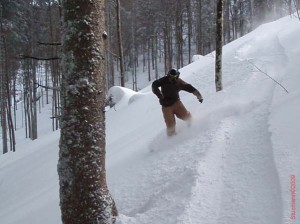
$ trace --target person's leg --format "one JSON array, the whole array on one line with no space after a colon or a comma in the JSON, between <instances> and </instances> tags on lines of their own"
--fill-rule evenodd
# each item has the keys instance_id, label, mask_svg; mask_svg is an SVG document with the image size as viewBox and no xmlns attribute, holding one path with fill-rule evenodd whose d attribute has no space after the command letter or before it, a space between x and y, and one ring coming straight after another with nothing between
<instances>
[{"instance_id":1,"label":"person's leg","mask_svg":"<svg viewBox=\"0 0 300 224\"><path fill-rule=\"evenodd\" d=\"M175 114L178 118L188 122L188 125L190 125L191 120L192 116L191 118L191 113L187 110L180 100L178 100L174 105L174 112Z\"/></svg>"},{"instance_id":2,"label":"person's leg","mask_svg":"<svg viewBox=\"0 0 300 224\"><path fill-rule=\"evenodd\" d=\"M163 105L162 110L163 114L167 129L167 134L168 136L172 136L172 135L176 134L175 127L176 123L175 118L173 111L173 106L168 107L164 107Z\"/></svg>"}]
</instances>

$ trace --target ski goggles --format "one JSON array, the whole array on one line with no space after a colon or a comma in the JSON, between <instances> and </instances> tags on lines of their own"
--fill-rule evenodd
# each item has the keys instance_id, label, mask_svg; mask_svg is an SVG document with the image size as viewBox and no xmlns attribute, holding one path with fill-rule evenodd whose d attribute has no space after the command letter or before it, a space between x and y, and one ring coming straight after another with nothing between
<instances>
[{"instance_id":1,"label":"ski goggles","mask_svg":"<svg viewBox=\"0 0 300 224\"><path fill-rule=\"evenodd\" d=\"M179 78L179 74L175 75L169 75L170 79L173 80L177 80Z\"/></svg>"}]
</instances>

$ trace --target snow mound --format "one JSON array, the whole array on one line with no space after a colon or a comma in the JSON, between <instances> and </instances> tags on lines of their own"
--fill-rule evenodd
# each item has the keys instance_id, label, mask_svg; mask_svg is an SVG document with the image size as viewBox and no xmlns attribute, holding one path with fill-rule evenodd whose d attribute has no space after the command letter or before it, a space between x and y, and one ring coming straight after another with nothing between
<instances>
[{"instance_id":1,"label":"snow mound","mask_svg":"<svg viewBox=\"0 0 300 224\"><path fill-rule=\"evenodd\" d=\"M110 97L113 103L119 109L129 105L138 99L144 94L139 93L127 88L119 86L114 86L110 88L108 92L108 97Z\"/></svg>"}]
</instances>

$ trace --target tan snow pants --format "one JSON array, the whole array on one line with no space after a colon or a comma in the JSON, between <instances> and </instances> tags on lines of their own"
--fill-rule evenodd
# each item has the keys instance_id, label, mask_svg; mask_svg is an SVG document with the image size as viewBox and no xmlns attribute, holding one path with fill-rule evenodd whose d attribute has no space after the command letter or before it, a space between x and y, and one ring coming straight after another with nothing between
<instances>
[{"instance_id":1,"label":"tan snow pants","mask_svg":"<svg viewBox=\"0 0 300 224\"><path fill-rule=\"evenodd\" d=\"M176 123L175 116L180 119L187 121L190 121L191 117L191 113L186 109L180 100L177 100L173 105L168 107L162 106L162 110L164 118L167 128L167 135L170 136L176 134L176 128L175 130Z\"/></svg>"}]
</instances>

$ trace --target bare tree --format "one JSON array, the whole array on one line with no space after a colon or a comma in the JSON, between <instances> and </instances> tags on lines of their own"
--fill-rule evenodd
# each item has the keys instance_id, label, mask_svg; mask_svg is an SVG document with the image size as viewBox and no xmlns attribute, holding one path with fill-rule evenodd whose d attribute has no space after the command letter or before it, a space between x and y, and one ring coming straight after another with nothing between
<instances>
[{"instance_id":1,"label":"bare tree","mask_svg":"<svg viewBox=\"0 0 300 224\"><path fill-rule=\"evenodd\" d=\"M0 63L0 82L1 80L0 86L1 96L0 94L1 106L1 111L0 109L1 114L1 118L2 136L3 154L8 152L7 135L7 118L6 114L7 104L6 105L7 99L6 83L5 66L5 62L4 49L3 44L4 46L3 39L4 38L0 38Z\"/></svg>"},{"instance_id":2,"label":"bare tree","mask_svg":"<svg viewBox=\"0 0 300 224\"><path fill-rule=\"evenodd\" d=\"M105 160L105 119L104 112L105 92L104 57L105 53L102 35L104 31L104 1L85 1L76 0L72 1L64 1L63 5L64 13L63 58L62 97L62 113L60 147L58 168L60 189L60 204L62 215L62 220L64 224L84 223L107 224L113 223L114 217L117 213L113 200L109 192L106 181Z\"/></svg>"},{"instance_id":3,"label":"bare tree","mask_svg":"<svg viewBox=\"0 0 300 224\"><path fill-rule=\"evenodd\" d=\"M222 47L223 41L222 43L223 29L223 10L224 0L218 0L217 3L217 17L216 26L217 24L216 33L216 46L215 73L215 81L216 91L220 91L223 89L222 84Z\"/></svg>"},{"instance_id":4,"label":"bare tree","mask_svg":"<svg viewBox=\"0 0 300 224\"><path fill-rule=\"evenodd\" d=\"M1 118L2 136L3 154L8 152L8 139L7 132L9 133L10 151L15 151L15 141L14 128L12 116L11 105L12 100L11 89L11 77L9 77L8 65L7 42L7 36L9 28L8 23L3 22L2 11L2 3L0 3L0 96L1 106L0 108Z\"/></svg>"},{"instance_id":5,"label":"bare tree","mask_svg":"<svg viewBox=\"0 0 300 224\"><path fill-rule=\"evenodd\" d=\"M294 5L298 19L300 20L300 11L299 13L300 7L300 0L293 0Z\"/></svg>"},{"instance_id":6,"label":"bare tree","mask_svg":"<svg viewBox=\"0 0 300 224\"><path fill-rule=\"evenodd\" d=\"M124 87L125 85L125 73L124 60L123 47L122 38L121 21L120 4L120 0L116 0L116 4L117 18L117 29L118 39L119 51L120 69L120 74L121 86Z\"/></svg>"}]
</instances>

